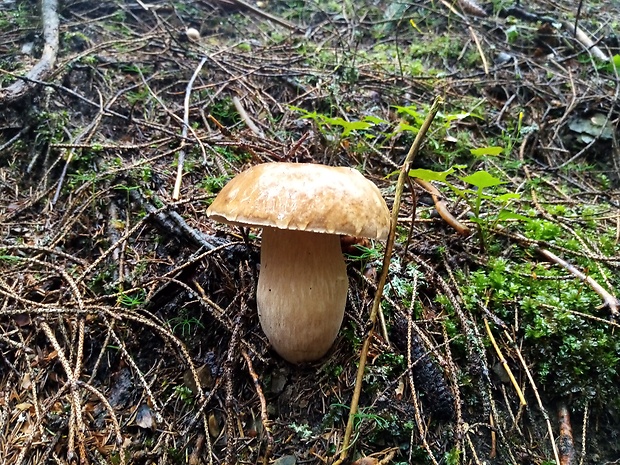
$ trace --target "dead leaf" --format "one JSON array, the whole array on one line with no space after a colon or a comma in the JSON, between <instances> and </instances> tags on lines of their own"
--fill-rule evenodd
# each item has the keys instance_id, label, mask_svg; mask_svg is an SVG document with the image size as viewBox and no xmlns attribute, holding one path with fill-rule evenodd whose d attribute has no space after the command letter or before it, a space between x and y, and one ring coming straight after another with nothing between
<instances>
[{"instance_id":1,"label":"dead leaf","mask_svg":"<svg viewBox=\"0 0 620 465\"><path fill-rule=\"evenodd\" d=\"M155 430L156 426L156 423L153 417L151 408L146 404L142 404L137 410L135 422L137 426L146 429Z\"/></svg>"},{"instance_id":2,"label":"dead leaf","mask_svg":"<svg viewBox=\"0 0 620 465\"><path fill-rule=\"evenodd\" d=\"M352 465L377 465L379 462L376 458L370 457L363 457L353 463Z\"/></svg>"},{"instance_id":3,"label":"dead leaf","mask_svg":"<svg viewBox=\"0 0 620 465\"><path fill-rule=\"evenodd\" d=\"M395 394L397 399L400 400L402 400L403 394L404 394L405 384L402 378L401 380L400 378L398 386L395 390Z\"/></svg>"},{"instance_id":4,"label":"dead leaf","mask_svg":"<svg viewBox=\"0 0 620 465\"><path fill-rule=\"evenodd\" d=\"M199 381L202 387L207 389L211 389L214 385L214 381L210 371L210 369L207 365L203 365L195 370ZM198 390L195 381L194 377L190 369L185 371L183 378L183 382L186 387L189 388L193 395L198 395Z\"/></svg>"},{"instance_id":5,"label":"dead leaf","mask_svg":"<svg viewBox=\"0 0 620 465\"><path fill-rule=\"evenodd\" d=\"M24 402L16 405L15 408L20 411L26 411L33 407L33 404L28 402Z\"/></svg>"},{"instance_id":6,"label":"dead leaf","mask_svg":"<svg viewBox=\"0 0 620 465\"><path fill-rule=\"evenodd\" d=\"M55 350L45 356L44 360L47 362L48 362L57 358L58 354L59 353Z\"/></svg>"},{"instance_id":7,"label":"dead leaf","mask_svg":"<svg viewBox=\"0 0 620 465\"><path fill-rule=\"evenodd\" d=\"M22 327L30 325L32 323L29 315L25 313L22 313L18 314L13 317L16 325L19 327Z\"/></svg>"},{"instance_id":8,"label":"dead leaf","mask_svg":"<svg viewBox=\"0 0 620 465\"><path fill-rule=\"evenodd\" d=\"M30 389L30 388L32 385L31 379L29 373L25 373L22 379L21 385L21 389L26 390Z\"/></svg>"},{"instance_id":9,"label":"dead leaf","mask_svg":"<svg viewBox=\"0 0 620 465\"><path fill-rule=\"evenodd\" d=\"M216 438L220 436L221 430L219 423L215 415L216 414L211 413L209 416L208 421L208 428L210 435L214 438Z\"/></svg>"}]
</instances>

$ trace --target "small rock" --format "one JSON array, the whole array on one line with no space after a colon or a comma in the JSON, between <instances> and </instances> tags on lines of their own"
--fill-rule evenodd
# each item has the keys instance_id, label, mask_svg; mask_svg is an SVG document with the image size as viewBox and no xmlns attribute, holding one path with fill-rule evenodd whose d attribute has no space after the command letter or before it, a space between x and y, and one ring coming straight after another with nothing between
<instances>
[{"instance_id":1,"label":"small rock","mask_svg":"<svg viewBox=\"0 0 620 465\"><path fill-rule=\"evenodd\" d=\"M287 455L279 458L274 461L272 465L296 465L296 457L291 455Z\"/></svg>"}]
</instances>

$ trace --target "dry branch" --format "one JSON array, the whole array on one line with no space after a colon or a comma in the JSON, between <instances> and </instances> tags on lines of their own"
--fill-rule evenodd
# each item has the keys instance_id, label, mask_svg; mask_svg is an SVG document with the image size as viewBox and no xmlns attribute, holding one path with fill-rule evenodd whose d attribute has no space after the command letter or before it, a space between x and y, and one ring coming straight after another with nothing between
<instances>
[{"instance_id":1,"label":"dry branch","mask_svg":"<svg viewBox=\"0 0 620 465\"><path fill-rule=\"evenodd\" d=\"M182 135L183 141L178 155L177 166L177 175L173 191L172 197L175 201L179 199L184 167L185 153L184 147L189 127L189 106L191 93L193 85L197 77L207 60L204 56L196 68L187 86L184 101L184 113ZM205 156L205 164L206 162L206 154Z\"/></svg>"},{"instance_id":2,"label":"dry branch","mask_svg":"<svg viewBox=\"0 0 620 465\"><path fill-rule=\"evenodd\" d=\"M43 80L48 77L52 70L55 63L59 45L59 29L58 4L57 0L41 0L41 17L43 25L44 49L40 60L24 77L24 79L20 79L7 88L0 91L0 104L6 104L14 102L26 96L29 91L34 88L32 80Z\"/></svg>"},{"instance_id":3,"label":"dry branch","mask_svg":"<svg viewBox=\"0 0 620 465\"><path fill-rule=\"evenodd\" d=\"M396 227L402 194L409 167L415 157L434 118L443 100L438 96L430 108L426 118L419 131L401 167L397 184L392 211L391 226L384 255L382 271L375 295L369 319L370 327L361 349L359 363L353 396L351 401L348 420L339 459L334 464L340 464L346 459L349 452L350 442L353 431L354 421L361 393L364 373L370 344L372 340L382 298L383 290L387 279L392 251L394 244Z\"/></svg>"},{"instance_id":4,"label":"dry branch","mask_svg":"<svg viewBox=\"0 0 620 465\"><path fill-rule=\"evenodd\" d=\"M415 182L428 192L431 196L438 214L453 228L455 229L458 234L466 236L470 234L471 230L466 226L464 225L453 216L448 209L445 201L439 190L433 186L430 182L418 178L414 178Z\"/></svg>"},{"instance_id":5,"label":"dry branch","mask_svg":"<svg viewBox=\"0 0 620 465\"><path fill-rule=\"evenodd\" d=\"M484 319L485 328L495 350L499 358L501 363L516 391L520 401L520 404L523 406L528 405L519 386L513 374L496 341L489 327L488 321L485 317Z\"/></svg>"},{"instance_id":6,"label":"dry branch","mask_svg":"<svg viewBox=\"0 0 620 465\"><path fill-rule=\"evenodd\" d=\"M575 25L575 26L566 21L562 24L568 31L572 30L576 39L590 52L593 56L603 61L609 61L609 57L600 49L585 31Z\"/></svg>"}]
</instances>

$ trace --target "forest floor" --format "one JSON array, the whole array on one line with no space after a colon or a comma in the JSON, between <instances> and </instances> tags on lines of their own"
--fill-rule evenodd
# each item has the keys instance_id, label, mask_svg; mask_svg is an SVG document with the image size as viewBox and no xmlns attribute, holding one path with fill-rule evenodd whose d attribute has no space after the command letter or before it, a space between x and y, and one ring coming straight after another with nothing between
<instances>
[{"instance_id":1,"label":"forest floor","mask_svg":"<svg viewBox=\"0 0 620 465\"><path fill-rule=\"evenodd\" d=\"M54 1L0 1L0 463L192 464L231 463L325 464L334 462L444 464L620 464L620 347L617 292L620 287L620 34L617 1L536 0L519 5L503 0L480 4L471 1L273 0L249 4L238 0L64 1L58 8L58 28L54 28ZM248 166L269 161L311 162L356 168L379 187L390 208L399 208L394 245L380 304L384 324L371 325L369 317L387 247L383 241L371 241L346 252L350 287L344 323L332 350L318 362L297 366L285 362L271 349L259 326L254 295L260 248L260 230L241 230L208 220L204 211L225 183ZM440 106L407 175L401 202L394 205L399 170L437 97ZM361 355L368 355L350 437L345 433ZM35 67L42 56L50 66Z\"/></svg>"}]
</instances>

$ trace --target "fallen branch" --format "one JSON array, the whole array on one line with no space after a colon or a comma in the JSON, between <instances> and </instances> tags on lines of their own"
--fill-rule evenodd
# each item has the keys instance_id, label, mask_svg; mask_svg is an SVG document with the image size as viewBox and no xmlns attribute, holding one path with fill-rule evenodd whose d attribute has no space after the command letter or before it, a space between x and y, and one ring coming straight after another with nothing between
<instances>
[{"instance_id":1,"label":"fallen branch","mask_svg":"<svg viewBox=\"0 0 620 465\"><path fill-rule=\"evenodd\" d=\"M204 64L206 63L207 58L203 57L200 63L199 63L187 85L184 102L184 114L182 134L182 143L181 148L179 151L177 163L177 174L172 197L174 200L178 200L180 195L181 182L182 182L185 154L184 146L185 146L189 125L189 107L190 97L193 85ZM205 162L206 160L206 154L205 156Z\"/></svg>"},{"instance_id":2,"label":"fallen branch","mask_svg":"<svg viewBox=\"0 0 620 465\"><path fill-rule=\"evenodd\" d=\"M588 34L576 25L577 24L573 25L566 21L565 20L562 24L569 32L572 28L576 40L582 44L584 48L588 50L593 56L603 61L609 61L609 57L598 47Z\"/></svg>"},{"instance_id":3,"label":"fallen branch","mask_svg":"<svg viewBox=\"0 0 620 465\"><path fill-rule=\"evenodd\" d=\"M257 7L245 1L241 0L232 0L234 4L248 10L256 15L264 18L289 29L296 32L303 32L303 29L299 26L281 18L264 11Z\"/></svg>"},{"instance_id":4,"label":"fallen branch","mask_svg":"<svg viewBox=\"0 0 620 465\"><path fill-rule=\"evenodd\" d=\"M620 314L620 301L606 290L592 278L579 270L573 265L562 259L550 251L541 247L524 236L518 233L510 235L519 241L532 246L542 255L549 260L561 266L579 279L587 284L603 299L604 303L609 309L613 318L617 319ZM528 136L526 136L521 144L519 151L519 158L523 165L523 169L527 179L531 182L532 178L528 167L524 160L525 148L528 140ZM586 257L595 260L602 260L607 257L595 257L590 254ZM537 205L536 196L536 192L532 189L532 198ZM504 228L498 228L498 231L502 232Z\"/></svg>"},{"instance_id":5,"label":"fallen branch","mask_svg":"<svg viewBox=\"0 0 620 465\"><path fill-rule=\"evenodd\" d=\"M268 417L268 413L267 402L263 393L260 382L260 378L254 369L251 359L246 350L242 348L241 353L246 362L248 371L252 379L258 397L260 402L261 420L264 432L267 439L267 446L264 453L263 462L267 464L272 451L274 442L271 431L271 422Z\"/></svg>"},{"instance_id":6,"label":"fallen branch","mask_svg":"<svg viewBox=\"0 0 620 465\"><path fill-rule=\"evenodd\" d=\"M494 230L500 234L513 238L526 245L532 247L541 255L551 262L559 265L573 275L585 283L589 285L591 289L603 299L603 307L608 307L613 318L616 319L620 316L620 301L613 295L605 289L596 281L592 277L587 275L570 263L548 250L536 244L540 241L533 241L518 233L507 233L504 229L499 227Z\"/></svg>"},{"instance_id":7,"label":"fallen branch","mask_svg":"<svg viewBox=\"0 0 620 465\"><path fill-rule=\"evenodd\" d=\"M389 266L395 239L396 227L402 194L410 165L416 155L440 105L443 101L440 97L436 97L401 167L394 197L391 220L391 226L383 258L382 271L375 295L369 319L369 328L361 350L354 391L350 406L349 415L340 455L334 465L339 465L346 460L349 450L352 433L362 388L363 378L370 344L372 340L382 298L383 291L389 271Z\"/></svg>"},{"instance_id":8,"label":"fallen branch","mask_svg":"<svg viewBox=\"0 0 620 465\"><path fill-rule=\"evenodd\" d=\"M264 133L258 127L250 117L243 106L240 100L237 96L234 96L232 100L235 107L239 115L244 122L253 133L262 138L265 137Z\"/></svg>"},{"instance_id":9,"label":"fallen branch","mask_svg":"<svg viewBox=\"0 0 620 465\"><path fill-rule=\"evenodd\" d=\"M606 290L598 283L592 277L588 276L571 264L546 249L538 248L537 251L542 255L551 261L563 267L573 275L587 284L604 300L604 306L608 307L613 317L615 318L619 317L620 301Z\"/></svg>"},{"instance_id":10,"label":"fallen branch","mask_svg":"<svg viewBox=\"0 0 620 465\"><path fill-rule=\"evenodd\" d=\"M433 186L430 182L418 178L414 178L415 182L428 192L431 196L438 214L454 229L455 229L458 234L466 236L470 234L471 230L456 219L450 212L447 207L447 205L438 189Z\"/></svg>"},{"instance_id":11,"label":"fallen branch","mask_svg":"<svg viewBox=\"0 0 620 465\"><path fill-rule=\"evenodd\" d=\"M54 66L59 46L59 19L57 11L58 5L57 0L41 0L41 18L43 26L43 36L45 41L41 58L37 64L31 68L29 72L25 74L24 79L20 79L5 89L0 90L0 103L5 104L14 102L26 96L29 91L35 87L31 80L43 80L49 76Z\"/></svg>"},{"instance_id":12,"label":"fallen branch","mask_svg":"<svg viewBox=\"0 0 620 465\"><path fill-rule=\"evenodd\" d=\"M524 406L528 404L527 403L521 390L511 370L498 345L490 329L487 318L484 318L484 322L487 333L503 367L506 372L516 391L520 401L520 405Z\"/></svg>"}]
</instances>

